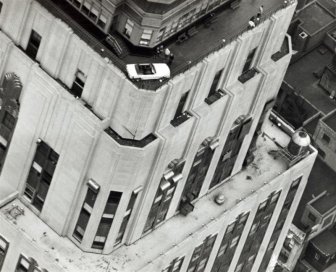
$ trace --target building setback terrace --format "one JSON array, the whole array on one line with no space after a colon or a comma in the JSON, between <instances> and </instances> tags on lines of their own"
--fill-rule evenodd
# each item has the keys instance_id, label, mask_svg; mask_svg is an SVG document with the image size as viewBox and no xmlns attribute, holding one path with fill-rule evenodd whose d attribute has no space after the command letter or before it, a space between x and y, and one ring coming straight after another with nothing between
<instances>
[{"instance_id":1,"label":"building setback terrace","mask_svg":"<svg viewBox=\"0 0 336 272\"><path fill-rule=\"evenodd\" d=\"M292 1L276 0L245 0L240 3L239 7L235 9L231 9L228 1L216 10L205 16L162 43L164 47L169 49L174 55L174 59L170 67L172 77L185 71L199 62L211 53L225 46L249 29L249 21L252 17L257 15L260 6L264 5L264 11L261 18L261 22L269 18L273 14L284 7ZM104 58L108 59L112 63L127 75L126 70L126 64L167 62L164 56L160 56L156 53L156 49L145 49L132 46L125 41L130 53L122 59L115 55L106 40L107 35L104 33L81 14L72 6L64 0L35 0L38 2L56 17L60 19L70 26L74 32L78 36ZM145 80L147 81L134 82L138 87L152 90L156 89L166 82L166 80L157 80L153 81ZM180 35L191 28L197 33L182 43L177 42ZM212 16L209 24L209 16Z\"/></svg>"},{"instance_id":2,"label":"building setback terrace","mask_svg":"<svg viewBox=\"0 0 336 272\"><path fill-rule=\"evenodd\" d=\"M146 236L129 246L123 246L108 255L102 255L83 252L67 238L58 235L18 199L9 203L0 209L0 222L1 226L12 233L23 232L27 237L19 243L28 243L41 249L51 261L56 262L65 271L97 272L114 271L125 272L138 271L147 265L150 260L154 262L157 258L173 249L177 245L182 245L189 242L215 220L222 217L226 211L234 207L241 201L250 196L272 181L276 177L288 170L288 164L280 157L275 158L272 154L282 146L286 146L289 141L289 137L268 120L264 126L264 134L258 138L254 163L203 197L196 201L194 211L187 216L177 215L170 219ZM9 210L15 205L25 210L23 214L14 219L9 216ZM219 193L223 194L226 200L222 205L215 204L214 199ZM26 255L30 252L21 252Z\"/></svg>"}]
</instances>

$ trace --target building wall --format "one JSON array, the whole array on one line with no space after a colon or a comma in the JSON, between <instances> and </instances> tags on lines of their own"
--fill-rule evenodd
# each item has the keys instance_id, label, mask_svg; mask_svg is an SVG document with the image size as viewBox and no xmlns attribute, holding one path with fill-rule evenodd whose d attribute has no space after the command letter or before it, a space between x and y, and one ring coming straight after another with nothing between
<instances>
[{"instance_id":1,"label":"building wall","mask_svg":"<svg viewBox=\"0 0 336 272\"><path fill-rule=\"evenodd\" d=\"M320 150L319 155L328 166L335 170L336 168L336 135L335 131L328 126L322 121L324 120L320 120L316 128L314 133L313 138L319 150ZM325 140L324 136L325 134L328 138L329 136L330 141Z\"/></svg>"},{"instance_id":2,"label":"building wall","mask_svg":"<svg viewBox=\"0 0 336 272\"><path fill-rule=\"evenodd\" d=\"M175 77L155 92L138 89L114 66L105 62L75 35L64 23L57 19L34 1L4 1L3 11L0 15L1 37L1 73L16 72L23 84L19 117L0 182L6 186L10 181L13 193L17 191L24 202L23 192L36 147L36 142L39 137L55 150L60 156L44 207L39 216L60 235L66 235L83 249L98 252L90 247L110 190L119 191L123 194L104 253L113 251L113 240L118 230L131 192L142 185L143 191L139 194L136 210L130 223L129 232L125 242L132 242L140 238L161 177L170 162L175 159L184 159L183 179L178 184L167 218L174 215L197 149L206 137L219 138L220 145L215 152L199 196L206 194L230 128L234 121L241 115L253 116L252 128L244 140L233 169L232 175L240 170L264 104L276 95L289 61L290 54L275 63L269 56L278 51L282 42L295 5L284 8L254 30L245 33L235 41L207 58L186 72ZM87 190L86 182L90 179L95 180L101 188L88 224L87 232L80 245L71 236ZM158 139L142 148L120 145L103 131L109 126L123 138L140 139L154 132ZM180 96L190 89L190 94L186 106L193 116L177 128L168 124L174 115ZM250 50L258 46L254 65L260 72L244 84L237 80ZM225 92L224 97L209 106L204 101L216 72L222 68L223 72L218 87ZM63 86L71 87L77 68L87 76L82 99L76 100ZM20 48L25 50L32 28L43 37L35 62L30 59ZM85 100L90 104L95 115L83 106Z\"/></svg>"}]
</instances>

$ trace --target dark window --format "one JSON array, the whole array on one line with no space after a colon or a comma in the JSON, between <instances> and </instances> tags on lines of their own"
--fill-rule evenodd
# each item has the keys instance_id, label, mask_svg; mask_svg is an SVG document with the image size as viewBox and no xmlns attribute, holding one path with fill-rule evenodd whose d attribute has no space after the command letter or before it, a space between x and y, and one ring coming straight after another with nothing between
<instances>
[{"instance_id":1,"label":"dark window","mask_svg":"<svg viewBox=\"0 0 336 272\"><path fill-rule=\"evenodd\" d=\"M79 70L77 70L75 77L75 79L71 88L70 93L74 95L75 97L79 97L80 98L82 94L84 87L86 79L86 78L83 72Z\"/></svg>"},{"instance_id":2,"label":"dark window","mask_svg":"<svg viewBox=\"0 0 336 272\"><path fill-rule=\"evenodd\" d=\"M0 12L1 14L3 4L0 0Z\"/></svg>"},{"instance_id":3,"label":"dark window","mask_svg":"<svg viewBox=\"0 0 336 272\"><path fill-rule=\"evenodd\" d=\"M189 203L198 197L204 182L207 173L213 157L214 151L218 144L218 141L213 141L206 139L200 146L196 154L192 165L187 179L184 188L181 199L182 206L184 202L189 202Z\"/></svg>"},{"instance_id":4,"label":"dark window","mask_svg":"<svg viewBox=\"0 0 336 272\"><path fill-rule=\"evenodd\" d=\"M26 50L27 55L34 60L35 60L40 44L41 40L41 36L36 32L33 30L32 29L28 44Z\"/></svg>"},{"instance_id":5,"label":"dark window","mask_svg":"<svg viewBox=\"0 0 336 272\"><path fill-rule=\"evenodd\" d=\"M127 225L131 216L138 193L133 192L132 194L129 202L121 224L115 243L115 245L121 243L125 233Z\"/></svg>"},{"instance_id":6,"label":"dark window","mask_svg":"<svg viewBox=\"0 0 336 272\"><path fill-rule=\"evenodd\" d=\"M217 253L211 272L227 272L230 265L236 249L240 240L241 235L243 232L249 213L240 214L233 223L229 224L227 228Z\"/></svg>"},{"instance_id":7,"label":"dark window","mask_svg":"<svg viewBox=\"0 0 336 272\"><path fill-rule=\"evenodd\" d=\"M94 239L92 246L92 248L101 249L105 248L104 247L110 230L122 195L122 193L120 192L111 191L108 198L101 220L98 226L97 232Z\"/></svg>"},{"instance_id":8,"label":"dark window","mask_svg":"<svg viewBox=\"0 0 336 272\"><path fill-rule=\"evenodd\" d=\"M98 191L95 191L89 187L83 204L80 212L78 220L75 227L73 235L77 240L82 241L87 226L92 212L92 208L93 208L97 197Z\"/></svg>"},{"instance_id":9,"label":"dark window","mask_svg":"<svg viewBox=\"0 0 336 272\"><path fill-rule=\"evenodd\" d=\"M165 269L161 271L163 272L180 272L180 270L182 266L184 259L184 257L180 257L182 258L177 258L172 261L169 266L165 268Z\"/></svg>"},{"instance_id":10,"label":"dark window","mask_svg":"<svg viewBox=\"0 0 336 272\"><path fill-rule=\"evenodd\" d=\"M252 62L254 58L256 52L256 48L254 48L254 49L250 51L247 58L242 71L242 74L248 72L246 71L250 70Z\"/></svg>"},{"instance_id":11,"label":"dark window","mask_svg":"<svg viewBox=\"0 0 336 272\"><path fill-rule=\"evenodd\" d=\"M182 178L182 171L184 166L184 162L175 162L177 163L172 162L168 168L169 169L162 177L158 188L150 211L144 228L144 233L150 230L155 228L155 227L166 219L166 216L170 206L172 199L174 195L177 184Z\"/></svg>"},{"instance_id":12,"label":"dark window","mask_svg":"<svg viewBox=\"0 0 336 272\"><path fill-rule=\"evenodd\" d=\"M310 214L309 212L308 217L312 222L315 222L317 218L316 219L316 215L315 217L311 212Z\"/></svg>"},{"instance_id":13,"label":"dark window","mask_svg":"<svg viewBox=\"0 0 336 272\"><path fill-rule=\"evenodd\" d=\"M24 193L27 198L31 201L32 205L40 211L42 210L52 179L58 160L59 155L43 141L38 144L34 159L28 176Z\"/></svg>"},{"instance_id":14,"label":"dark window","mask_svg":"<svg viewBox=\"0 0 336 272\"><path fill-rule=\"evenodd\" d=\"M330 142L330 137L328 135L324 134L323 133L322 140L325 144L329 144Z\"/></svg>"},{"instance_id":15,"label":"dark window","mask_svg":"<svg viewBox=\"0 0 336 272\"><path fill-rule=\"evenodd\" d=\"M6 257L7 252L9 247L9 243L6 239L1 236L0 237L0 272L1 270Z\"/></svg>"},{"instance_id":16,"label":"dark window","mask_svg":"<svg viewBox=\"0 0 336 272\"><path fill-rule=\"evenodd\" d=\"M202 244L195 248L188 267L187 270L189 272L201 272L205 271L205 268L211 252L214 244L217 237L217 233L216 235L210 236L209 236L204 240Z\"/></svg>"},{"instance_id":17,"label":"dark window","mask_svg":"<svg viewBox=\"0 0 336 272\"><path fill-rule=\"evenodd\" d=\"M324 151L319 148L317 148L318 152L318 156L319 154L324 160L326 156L326 155Z\"/></svg>"},{"instance_id":18,"label":"dark window","mask_svg":"<svg viewBox=\"0 0 336 272\"><path fill-rule=\"evenodd\" d=\"M241 74L238 78L239 81L243 83L244 83L255 75L256 71L252 66L253 60L255 56L256 50L256 48L254 48L254 49L250 51L248 55Z\"/></svg>"},{"instance_id":19,"label":"dark window","mask_svg":"<svg viewBox=\"0 0 336 272\"><path fill-rule=\"evenodd\" d=\"M252 124L252 119L250 118L242 120L242 118L238 118L235 123L231 129L226 141L219 160L214 174L211 182L210 187L211 188L220 183L225 179L230 176L236 161L239 152L245 136L247 135L249 131Z\"/></svg>"},{"instance_id":20,"label":"dark window","mask_svg":"<svg viewBox=\"0 0 336 272\"><path fill-rule=\"evenodd\" d=\"M189 117L188 113L184 110L185 106L189 94L189 90L188 92L184 93L181 97L177 108L173 119L171 122L171 123L173 126L177 126L181 123L185 121L185 120L189 118Z\"/></svg>"},{"instance_id":21,"label":"dark window","mask_svg":"<svg viewBox=\"0 0 336 272\"><path fill-rule=\"evenodd\" d=\"M16 118L13 116L7 111L5 111L3 120L2 121L3 125L7 127L9 130L13 130L15 126Z\"/></svg>"},{"instance_id":22,"label":"dark window","mask_svg":"<svg viewBox=\"0 0 336 272\"><path fill-rule=\"evenodd\" d=\"M273 253L273 251L276 245L282 229L289 211L292 203L294 199L301 180L301 177L292 182L291 187L287 195L283 206L274 229L268 245L267 250L263 258L260 266L258 272L263 272L267 270L268 265Z\"/></svg>"},{"instance_id":23,"label":"dark window","mask_svg":"<svg viewBox=\"0 0 336 272\"><path fill-rule=\"evenodd\" d=\"M258 208L247 238L244 245L242 252L239 259L238 263L242 264L241 269L249 269L253 264L244 263L246 259L256 255L259 251L260 247L269 224L277 202L279 193L272 192L274 193L270 194L267 200L259 204ZM237 266L235 271L238 270L239 267Z\"/></svg>"},{"instance_id":24,"label":"dark window","mask_svg":"<svg viewBox=\"0 0 336 272\"><path fill-rule=\"evenodd\" d=\"M217 88L220 77L223 71L223 69L219 71L218 71L215 76L214 78L207 97L205 100L206 103L210 105L214 102L220 98L224 95L224 92L221 90Z\"/></svg>"}]
</instances>

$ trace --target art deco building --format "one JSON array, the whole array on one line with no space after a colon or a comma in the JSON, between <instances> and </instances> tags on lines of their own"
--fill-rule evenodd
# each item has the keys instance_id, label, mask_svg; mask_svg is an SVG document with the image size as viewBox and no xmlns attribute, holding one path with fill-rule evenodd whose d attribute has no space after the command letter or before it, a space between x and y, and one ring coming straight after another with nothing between
<instances>
[{"instance_id":1,"label":"art deco building","mask_svg":"<svg viewBox=\"0 0 336 272\"><path fill-rule=\"evenodd\" d=\"M0 152L0 263L1 271L66 271L183 272L270 271L275 263L305 185L317 152L309 143L304 132L295 133L273 114L274 124L267 118L292 55L290 38L286 32L296 6L296 2L277 0L254 1L200 0L186 1L130 0L2 0L0 18L0 73L1 77ZM126 64L166 62L170 62L170 79L132 81L125 70ZM159 45L174 54L174 60L167 60ZM249 27L249 20L254 21L256 27Z\"/></svg>"}]
</instances>

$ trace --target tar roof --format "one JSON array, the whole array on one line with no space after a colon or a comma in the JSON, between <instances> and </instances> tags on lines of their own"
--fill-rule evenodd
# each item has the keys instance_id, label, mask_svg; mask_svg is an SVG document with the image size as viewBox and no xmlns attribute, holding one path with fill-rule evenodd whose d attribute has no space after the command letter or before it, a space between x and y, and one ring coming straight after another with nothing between
<instances>
[{"instance_id":1,"label":"tar roof","mask_svg":"<svg viewBox=\"0 0 336 272\"><path fill-rule=\"evenodd\" d=\"M336 194L331 194L327 192L327 193L322 196L309 204L322 215L336 208Z\"/></svg>"},{"instance_id":2,"label":"tar roof","mask_svg":"<svg viewBox=\"0 0 336 272\"><path fill-rule=\"evenodd\" d=\"M326 255L332 255L336 253L336 236L335 229L330 229L323 232L314 238L310 241L320 252Z\"/></svg>"}]
</instances>

